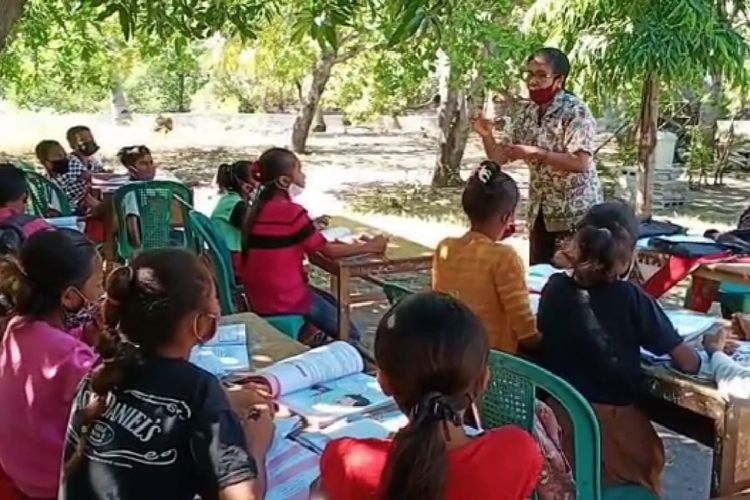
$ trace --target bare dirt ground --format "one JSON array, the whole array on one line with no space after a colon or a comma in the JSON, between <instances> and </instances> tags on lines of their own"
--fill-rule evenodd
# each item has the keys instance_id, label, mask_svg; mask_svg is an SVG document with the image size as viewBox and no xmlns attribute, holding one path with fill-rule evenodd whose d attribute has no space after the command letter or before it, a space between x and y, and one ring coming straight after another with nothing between
<instances>
[{"instance_id":1,"label":"bare dirt ground","mask_svg":"<svg viewBox=\"0 0 750 500\"><path fill-rule=\"evenodd\" d=\"M403 120L404 130L396 132L369 128L344 128L336 117L329 117L329 132L312 136L309 144L310 154L302 156L309 187L301 200L313 214L340 214L355 218L391 234L401 236L431 247L446 236L460 234L465 228L460 206L460 189L435 191L428 186L435 152L431 117L413 117ZM209 212L216 197L211 182L217 166L222 162L256 157L266 147L287 145L292 117L287 115L175 115L175 131L167 135L153 132L153 117L139 116L130 127L115 127L106 117L85 115L43 116L27 113L5 113L0 120L0 159L22 159L33 161L33 146L41 139L53 138L64 142L64 132L68 127L81 123L90 125L102 147L102 155L107 166L116 167L115 152L122 146L140 144L149 145L159 167L173 171L178 177L196 187L196 203L201 210ZM690 203L678 211L666 211L659 215L701 231L710 228L726 229L734 225L739 214L749 202L750 184L746 179L730 178L726 186L694 192ZM711 457L710 450L692 441L661 429L668 451L665 498L672 500L707 499ZM377 302L360 308L355 312L357 321L368 329L368 341L379 316L386 306ZM467 170L482 157L479 142L473 141L468 148L465 160ZM509 168L523 190L527 190L528 172L522 165ZM527 255L527 240L523 232L510 240L522 256ZM520 223L524 220L522 208L517 215ZM670 299L679 300L674 293Z\"/></svg>"}]
</instances>

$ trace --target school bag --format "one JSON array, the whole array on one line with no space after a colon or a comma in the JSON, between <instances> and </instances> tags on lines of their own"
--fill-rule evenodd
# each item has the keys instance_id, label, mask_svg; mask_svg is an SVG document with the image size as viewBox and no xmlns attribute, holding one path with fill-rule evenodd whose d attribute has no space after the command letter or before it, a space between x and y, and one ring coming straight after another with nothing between
<instances>
[{"instance_id":1,"label":"school bag","mask_svg":"<svg viewBox=\"0 0 750 500\"><path fill-rule=\"evenodd\" d=\"M26 226L31 223L35 222L39 218L26 214L16 214L4 220L0 221L0 256L5 255L17 255L26 239Z\"/></svg>"}]
</instances>

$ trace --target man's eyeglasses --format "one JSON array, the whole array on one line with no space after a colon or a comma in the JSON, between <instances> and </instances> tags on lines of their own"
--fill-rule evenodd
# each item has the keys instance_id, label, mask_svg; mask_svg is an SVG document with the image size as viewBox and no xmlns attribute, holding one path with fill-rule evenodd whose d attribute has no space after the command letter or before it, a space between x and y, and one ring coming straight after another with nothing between
<instances>
[{"instance_id":1,"label":"man's eyeglasses","mask_svg":"<svg viewBox=\"0 0 750 500\"><path fill-rule=\"evenodd\" d=\"M526 81L533 81L531 80L540 81L550 79L559 76L554 74L543 72L534 72L527 70L523 70L521 73L522 78Z\"/></svg>"}]
</instances>

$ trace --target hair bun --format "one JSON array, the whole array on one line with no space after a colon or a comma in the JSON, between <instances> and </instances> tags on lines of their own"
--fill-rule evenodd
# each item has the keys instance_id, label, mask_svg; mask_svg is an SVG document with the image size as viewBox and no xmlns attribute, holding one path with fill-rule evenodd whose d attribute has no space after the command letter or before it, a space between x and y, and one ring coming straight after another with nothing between
<instances>
[{"instance_id":1,"label":"hair bun","mask_svg":"<svg viewBox=\"0 0 750 500\"><path fill-rule=\"evenodd\" d=\"M476 170L473 175L483 184L489 184L498 174L501 170L500 166L495 162L491 160L486 160L481 162L479 166Z\"/></svg>"}]
</instances>

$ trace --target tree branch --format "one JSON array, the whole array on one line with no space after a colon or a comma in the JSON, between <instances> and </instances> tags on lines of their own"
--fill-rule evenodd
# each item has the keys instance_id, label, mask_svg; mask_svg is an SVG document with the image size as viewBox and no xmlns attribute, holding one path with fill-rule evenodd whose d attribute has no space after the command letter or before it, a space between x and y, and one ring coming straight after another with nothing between
<instances>
[{"instance_id":1,"label":"tree branch","mask_svg":"<svg viewBox=\"0 0 750 500\"><path fill-rule=\"evenodd\" d=\"M16 22L21 18L25 4L27 0L0 0L0 29L0 53L6 48L9 36Z\"/></svg>"}]
</instances>

